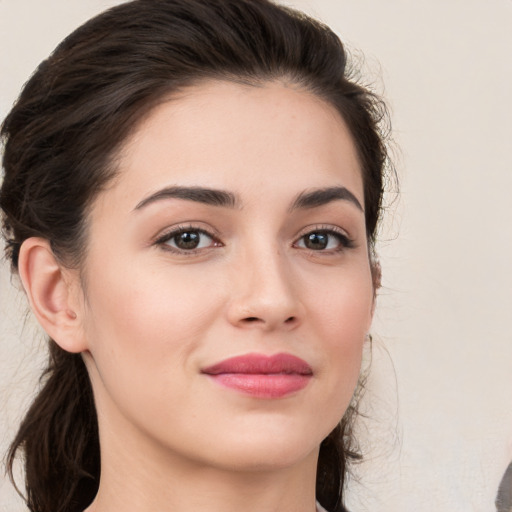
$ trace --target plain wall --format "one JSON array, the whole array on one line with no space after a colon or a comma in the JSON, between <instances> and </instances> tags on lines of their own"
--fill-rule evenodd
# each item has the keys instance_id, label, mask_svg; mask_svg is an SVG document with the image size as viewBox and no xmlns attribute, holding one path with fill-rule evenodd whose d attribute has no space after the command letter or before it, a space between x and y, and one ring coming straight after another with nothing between
<instances>
[{"instance_id":1,"label":"plain wall","mask_svg":"<svg viewBox=\"0 0 512 512\"><path fill-rule=\"evenodd\" d=\"M297 0L286 2L319 17L332 26L354 52L365 54L365 75L387 99L392 115L395 143L393 153L401 184L401 198L390 207L379 245L384 276L374 327L374 348L371 378L365 407L369 415L360 433L368 452L367 461L356 470L361 480L350 484L349 501L352 511L413 512L492 512L499 480L512 457L512 333L509 326L512 313L512 100L512 0L437 0L409 2L402 0ZM5 116L28 75L65 35L91 16L118 2L103 0L0 0L0 118ZM7 265L0 265L0 451L4 451L35 386L44 355L40 336L30 316L25 320L25 298L11 285ZM18 512L25 509L7 481L0 476L0 511Z\"/></svg>"}]
</instances>

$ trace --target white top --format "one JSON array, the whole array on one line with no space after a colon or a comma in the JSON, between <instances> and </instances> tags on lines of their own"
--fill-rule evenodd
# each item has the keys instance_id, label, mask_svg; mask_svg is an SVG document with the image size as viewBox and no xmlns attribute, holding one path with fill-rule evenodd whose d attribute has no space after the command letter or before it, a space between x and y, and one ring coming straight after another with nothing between
<instances>
[{"instance_id":1,"label":"white top","mask_svg":"<svg viewBox=\"0 0 512 512\"><path fill-rule=\"evenodd\" d=\"M327 512L318 502L317 500L316 505L317 512Z\"/></svg>"}]
</instances>

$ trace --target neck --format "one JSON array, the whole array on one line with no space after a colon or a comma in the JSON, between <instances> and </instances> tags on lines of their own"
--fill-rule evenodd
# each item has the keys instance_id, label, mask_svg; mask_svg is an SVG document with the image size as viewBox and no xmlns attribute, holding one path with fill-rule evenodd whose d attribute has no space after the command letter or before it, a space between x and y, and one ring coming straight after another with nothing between
<instances>
[{"instance_id":1,"label":"neck","mask_svg":"<svg viewBox=\"0 0 512 512\"><path fill-rule=\"evenodd\" d=\"M276 470L245 471L225 470L176 463L171 457L166 465L159 464L156 470L154 462L135 466L103 466L99 491L95 501L87 512L110 512L116 510L127 512L164 512L171 511L190 512L199 510L209 512L305 512L315 512L315 499L316 453L291 468L283 468Z\"/></svg>"},{"instance_id":2,"label":"neck","mask_svg":"<svg viewBox=\"0 0 512 512\"><path fill-rule=\"evenodd\" d=\"M196 512L200 510L206 512L302 512L315 512L315 492L318 451L314 451L295 463L282 467L225 467L221 468L201 461L191 460L164 448L139 432L130 429L110 428L100 424L101 456L102 465L99 491L94 501L85 512L111 512L119 510L126 512Z\"/></svg>"}]
</instances>

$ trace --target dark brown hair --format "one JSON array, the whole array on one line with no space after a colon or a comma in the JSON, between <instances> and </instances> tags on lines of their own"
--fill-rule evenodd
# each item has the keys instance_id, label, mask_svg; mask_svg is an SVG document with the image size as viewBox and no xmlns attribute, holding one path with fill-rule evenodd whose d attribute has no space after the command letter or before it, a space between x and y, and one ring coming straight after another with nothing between
<instances>
[{"instance_id":1,"label":"dark brown hair","mask_svg":"<svg viewBox=\"0 0 512 512\"><path fill-rule=\"evenodd\" d=\"M345 49L336 35L327 27L295 11L264 0L135 0L113 8L84 24L64 40L31 77L2 126L5 174L0 196L6 252L16 273L20 246L24 240L35 235L49 240L57 259L71 267L79 267L87 242L87 211L97 195L116 175L115 156L124 141L162 98L208 78L255 84L282 79L316 94L338 109L352 135L362 167L367 235L372 249L381 209L386 152L379 126L385 110L379 99L350 78ZM81 355L65 352L49 339L49 363L41 381L41 388L21 425L8 455L8 469L12 475L12 464L19 449L24 455L28 509L34 512L82 511L93 500L98 488L100 469L98 428L91 386ZM321 445L317 476L317 500L332 512L343 511L343 487L349 461L359 458L351 431L355 408L351 406L338 426Z\"/></svg>"}]
</instances>

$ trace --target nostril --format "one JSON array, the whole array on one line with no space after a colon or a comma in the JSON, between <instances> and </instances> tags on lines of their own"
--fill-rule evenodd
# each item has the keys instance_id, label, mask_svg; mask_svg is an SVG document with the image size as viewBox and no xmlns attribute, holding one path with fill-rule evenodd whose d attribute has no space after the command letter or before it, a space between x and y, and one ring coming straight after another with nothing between
<instances>
[{"instance_id":1,"label":"nostril","mask_svg":"<svg viewBox=\"0 0 512 512\"><path fill-rule=\"evenodd\" d=\"M250 317L241 318L240 322L246 325L258 324L267 325L273 324L273 322L265 320L265 318L252 316ZM284 320L283 325L295 325L297 321L297 317L291 316Z\"/></svg>"}]
</instances>

